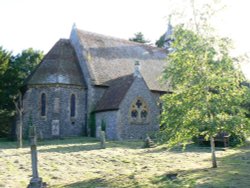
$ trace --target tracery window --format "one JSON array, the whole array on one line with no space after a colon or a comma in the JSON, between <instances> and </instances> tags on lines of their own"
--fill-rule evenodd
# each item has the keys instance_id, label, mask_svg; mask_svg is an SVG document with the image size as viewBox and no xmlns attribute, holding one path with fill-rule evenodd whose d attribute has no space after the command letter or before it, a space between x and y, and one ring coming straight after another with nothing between
<instances>
[{"instance_id":1,"label":"tracery window","mask_svg":"<svg viewBox=\"0 0 250 188\"><path fill-rule=\"evenodd\" d=\"M41 116L46 116L46 95L47 94L43 93L41 95Z\"/></svg>"},{"instance_id":2,"label":"tracery window","mask_svg":"<svg viewBox=\"0 0 250 188\"><path fill-rule=\"evenodd\" d=\"M140 97L136 98L131 105L130 112L130 117L131 123L136 123L140 124L147 123L148 121L148 106L144 100Z\"/></svg>"},{"instance_id":3,"label":"tracery window","mask_svg":"<svg viewBox=\"0 0 250 188\"><path fill-rule=\"evenodd\" d=\"M70 100L70 115L71 117L75 117L76 107L75 109L76 105L76 99L75 94L72 94Z\"/></svg>"}]
</instances>

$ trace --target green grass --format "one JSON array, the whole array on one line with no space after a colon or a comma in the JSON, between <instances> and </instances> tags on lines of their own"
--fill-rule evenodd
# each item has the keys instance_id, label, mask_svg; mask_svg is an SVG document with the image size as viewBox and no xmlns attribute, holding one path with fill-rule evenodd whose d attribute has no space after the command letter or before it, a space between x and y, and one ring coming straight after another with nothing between
<instances>
[{"instance_id":1,"label":"green grass","mask_svg":"<svg viewBox=\"0 0 250 188\"><path fill-rule=\"evenodd\" d=\"M245 188L250 187L250 144L239 148L224 150L220 149L216 152L218 159L218 169L211 168L210 153L209 148L192 145L187 146L184 152L180 147L167 151L164 145L148 149L142 149L143 142L139 141L107 142L107 149L100 149L100 144L97 140L89 138L75 138L70 139L43 141L38 142L39 174L50 187L64 187L68 188L79 187L112 187L116 188L123 187L163 187L161 188L170 187L199 187L204 188L219 187L238 187ZM28 146L28 142L24 142L24 148L20 149L16 149L16 142L0 142L0 187L19 187L17 188L27 187L31 176L31 171L30 150ZM169 178L168 174L177 173L177 178L173 179Z\"/></svg>"}]
</instances>

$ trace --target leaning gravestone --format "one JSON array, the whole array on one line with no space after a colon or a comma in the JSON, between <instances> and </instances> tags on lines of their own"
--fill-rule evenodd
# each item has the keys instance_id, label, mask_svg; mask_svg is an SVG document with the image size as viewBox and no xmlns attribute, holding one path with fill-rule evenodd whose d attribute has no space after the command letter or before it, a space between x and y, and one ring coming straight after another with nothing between
<instances>
[{"instance_id":1,"label":"leaning gravestone","mask_svg":"<svg viewBox=\"0 0 250 188\"><path fill-rule=\"evenodd\" d=\"M28 188L42 188L46 187L46 183L44 183L42 182L42 178L39 177L38 172L37 154L37 147L36 149L37 143L37 139L35 126L30 126L29 133L30 142L31 154L32 173L32 177L28 186Z\"/></svg>"}]
</instances>

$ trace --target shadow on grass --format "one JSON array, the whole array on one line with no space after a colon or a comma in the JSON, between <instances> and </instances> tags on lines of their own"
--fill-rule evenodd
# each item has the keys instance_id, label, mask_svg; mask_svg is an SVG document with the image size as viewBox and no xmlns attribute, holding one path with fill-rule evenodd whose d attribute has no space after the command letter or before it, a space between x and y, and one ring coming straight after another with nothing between
<instances>
[{"instance_id":1,"label":"shadow on grass","mask_svg":"<svg viewBox=\"0 0 250 188\"><path fill-rule=\"evenodd\" d=\"M167 151L171 153L186 153L190 152L203 153L210 153L211 151L210 146L204 145L200 145L193 143L187 145L186 146L184 149L182 146L178 146L170 149L163 145L157 145L159 146L150 150L146 150L145 153L159 153ZM216 151L225 151L225 148L221 147L216 147Z\"/></svg>"},{"instance_id":2,"label":"shadow on grass","mask_svg":"<svg viewBox=\"0 0 250 188\"><path fill-rule=\"evenodd\" d=\"M100 143L98 139L90 137L71 137L69 138L54 139L44 140L38 140L37 145L37 147L42 146L50 146L55 145L53 146L58 146L57 148L49 149L42 149L40 150L46 152L52 151L50 152L56 151L61 152L58 150L69 149L69 151L74 151L78 149L88 150L99 149L101 149L99 147ZM107 141L106 144L106 148L121 148L134 149L138 149L142 148L143 144L144 143L140 140L133 140L129 141ZM0 149L16 149L17 147L17 141L11 141L3 140L5 141L0 141ZM24 140L23 143L23 148L27 148L30 147L29 142L29 140ZM66 146L64 145L69 145L67 144L82 144L82 146ZM59 146L61 145L62 147Z\"/></svg>"},{"instance_id":3,"label":"shadow on grass","mask_svg":"<svg viewBox=\"0 0 250 188\"><path fill-rule=\"evenodd\" d=\"M100 148L100 144L98 143L92 143L88 144L84 144L69 146L58 146L54 148L43 149L39 149L39 151L40 153L49 152L67 153L71 153L75 152L84 151L99 150Z\"/></svg>"},{"instance_id":4,"label":"shadow on grass","mask_svg":"<svg viewBox=\"0 0 250 188\"><path fill-rule=\"evenodd\" d=\"M111 141L109 142L108 140L107 144L107 148L116 148L131 149L142 149L143 143L143 141L139 140L130 140L132 141L127 140L125 141Z\"/></svg>"},{"instance_id":5,"label":"shadow on grass","mask_svg":"<svg viewBox=\"0 0 250 188\"><path fill-rule=\"evenodd\" d=\"M124 187L128 188L132 187L135 188L148 187L152 187L142 182L138 182L137 180L130 176L126 176L121 178L122 177L115 178L111 180L107 180L103 178L96 178L80 181L68 184L56 186L56 187L71 188L115 188Z\"/></svg>"},{"instance_id":6,"label":"shadow on grass","mask_svg":"<svg viewBox=\"0 0 250 188\"><path fill-rule=\"evenodd\" d=\"M159 187L188 187L211 188L246 188L250 187L250 146L240 147L240 153L234 154L226 157L218 158L218 168L196 169L195 170L179 171L173 172L178 174L176 179L172 180L168 178L167 174L157 177L152 180L153 183L159 185Z\"/></svg>"},{"instance_id":7,"label":"shadow on grass","mask_svg":"<svg viewBox=\"0 0 250 188\"><path fill-rule=\"evenodd\" d=\"M39 152L43 153L44 152L52 152L65 153L69 153L83 151L99 150L101 149L100 142L98 141L92 140L92 142L84 142L86 143L81 142L73 143L66 142L65 141L64 146L62 142L61 145L57 145L57 147L53 148L43 149L39 149ZM141 146L141 142L134 142L136 141L131 142L127 141L123 142L117 142L111 141L113 142L107 142L106 144L106 148L121 148L134 149L138 149L142 148ZM67 146L66 144L79 144L77 145L71 145ZM51 145L53 144L48 144ZM44 145L46 145L45 143Z\"/></svg>"},{"instance_id":8,"label":"shadow on grass","mask_svg":"<svg viewBox=\"0 0 250 188\"><path fill-rule=\"evenodd\" d=\"M37 144L38 148L40 146L59 145L71 144L90 143L94 143L98 141L96 138L82 137L72 137L68 138L54 139L42 140L38 140ZM0 140L0 149L17 149L17 141ZM27 148L30 147L30 143L29 140L23 140L23 148Z\"/></svg>"},{"instance_id":9,"label":"shadow on grass","mask_svg":"<svg viewBox=\"0 0 250 188\"><path fill-rule=\"evenodd\" d=\"M170 149L166 146L162 145L158 145L158 147L154 148L153 148L150 150L146 150L145 153L158 153L165 152L178 153L194 152L201 153L210 153L210 147L195 145L197 144L188 144L184 149L182 146L178 146ZM217 150L221 150L223 148L216 148Z\"/></svg>"},{"instance_id":10,"label":"shadow on grass","mask_svg":"<svg viewBox=\"0 0 250 188\"><path fill-rule=\"evenodd\" d=\"M75 182L70 184L64 185L61 187L68 188L89 188L104 187L102 188L106 187L110 187L110 186L107 182L106 183L104 179L98 178L94 178L96 179L92 179L84 181Z\"/></svg>"},{"instance_id":11,"label":"shadow on grass","mask_svg":"<svg viewBox=\"0 0 250 188\"><path fill-rule=\"evenodd\" d=\"M1 141L0 144L0 149L18 149L18 146L17 141ZM29 142L26 140L23 141L23 147L21 148L28 148L29 146Z\"/></svg>"},{"instance_id":12,"label":"shadow on grass","mask_svg":"<svg viewBox=\"0 0 250 188\"><path fill-rule=\"evenodd\" d=\"M68 137L66 138L52 139L42 140L38 141L38 145L40 146L55 145L74 144L83 143L83 144L88 143L94 143L98 141L96 138L90 137Z\"/></svg>"}]
</instances>

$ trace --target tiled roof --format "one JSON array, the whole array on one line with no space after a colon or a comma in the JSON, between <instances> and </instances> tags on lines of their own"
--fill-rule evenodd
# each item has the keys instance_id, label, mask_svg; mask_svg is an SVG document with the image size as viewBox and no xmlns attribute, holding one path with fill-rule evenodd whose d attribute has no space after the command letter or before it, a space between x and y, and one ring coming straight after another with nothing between
<instances>
[{"instance_id":1,"label":"tiled roof","mask_svg":"<svg viewBox=\"0 0 250 188\"><path fill-rule=\"evenodd\" d=\"M109 81L133 73L134 69L134 65L135 61L139 61L141 66L141 73L148 86L150 90L163 91L167 91L169 87L160 84L159 79L165 66L166 62L166 54L165 50L147 45L116 38L88 32L77 29L77 34L80 40L88 65L90 68L90 75L92 76L91 80L93 80L93 85L109 85Z\"/></svg>"},{"instance_id":2,"label":"tiled roof","mask_svg":"<svg viewBox=\"0 0 250 188\"><path fill-rule=\"evenodd\" d=\"M134 80L134 78L133 74L130 74L110 81L110 86L106 91L102 97L97 104L95 111L99 111L116 110L118 109L120 104Z\"/></svg>"},{"instance_id":3,"label":"tiled roof","mask_svg":"<svg viewBox=\"0 0 250 188\"><path fill-rule=\"evenodd\" d=\"M69 40L65 39L60 39L53 47L44 58L41 63L40 63L36 69L27 80L26 82L28 85L51 84L66 84L82 86L84 85L83 78L77 58L74 50Z\"/></svg>"}]
</instances>

